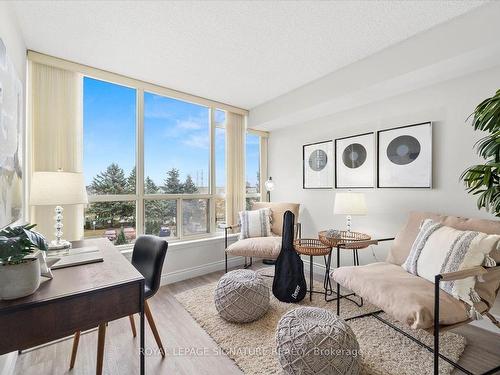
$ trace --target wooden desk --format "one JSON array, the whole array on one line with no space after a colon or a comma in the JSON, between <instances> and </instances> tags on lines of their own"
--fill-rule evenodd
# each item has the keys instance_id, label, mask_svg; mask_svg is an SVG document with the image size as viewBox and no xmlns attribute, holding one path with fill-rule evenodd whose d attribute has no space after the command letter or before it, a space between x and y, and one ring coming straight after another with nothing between
<instances>
[{"instance_id":1,"label":"wooden desk","mask_svg":"<svg viewBox=\"0 0 500 375\"><path fill-rule=\"evenodd\" d=\"M144 278L118 250L106 239L92 239L72 243L74 248L93 245L99 248L103 257L103 262L53 270L54 278L50 280L43 278L40 288L31 296L11 301L0 301L0 354L29 348L71 335L78 331L82 331L96 327L100 324L137 313L140 315L140 373L144 375Z\"/></svg>"}]
</instances>

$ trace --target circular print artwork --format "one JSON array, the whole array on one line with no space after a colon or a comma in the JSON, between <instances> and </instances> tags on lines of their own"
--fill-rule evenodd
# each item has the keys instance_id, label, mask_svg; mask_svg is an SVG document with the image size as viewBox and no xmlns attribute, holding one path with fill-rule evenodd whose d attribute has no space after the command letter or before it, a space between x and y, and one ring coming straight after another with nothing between
<instances>
[{"instance_id":1,"label":"circular print artwork","mask_svg":"<svg viewBox=\"0 0 500 375\"><path fill-rule=\"evenodd\" d=\"M392 163L399 165L405 165L410 163L417 159L419 155L421 150L421 146L419 142L415 137L407 135L403 135L395 138L389 144L387 148L387 156Z\"/></svg>"},{"instance_id":2,"label":"circular print artwork","mask_svg":"<svg viewBox=\"0 0 500 375\"><path fill-rule=\"evenodd\" d=\"M309 164L310 168L314 171L320 171L325 168L326 164L327 164L328 158L326 152L320 149L319 149L312 152L309 158Z\"/></svg>"},{"instance_id":3,"label":"circular print artwork","mask_svg":"<svg viewBox=\"0 0 500 375\"><path fill-rule=\"evenodd\" d=\"M360 167L366 160L367 154L366 150L364 146L358 143L354 143L347 146L344 150L342 156L342 160L345 166L352 169Z\"/></svg>"}]
</instances>

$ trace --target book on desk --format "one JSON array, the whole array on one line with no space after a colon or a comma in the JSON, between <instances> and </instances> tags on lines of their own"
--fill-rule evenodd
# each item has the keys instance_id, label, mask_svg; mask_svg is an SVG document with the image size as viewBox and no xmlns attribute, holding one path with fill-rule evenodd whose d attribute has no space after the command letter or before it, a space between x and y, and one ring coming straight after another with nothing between
<instances>
[{"instance_id":1,"label":"book on desk","mask_svg":"<svg viewBox=\"0 0 500 375\"><path fill-rule=\"evenodd\" d=\"M99 249L95 246L85 246L87 247L73 248L69 249L68 253L63 255L51 256L49 253L47 257L47 262L51 270L77 266L86 264L102 262L103 258L101 253Z\"/></svg>"}]
</instances>

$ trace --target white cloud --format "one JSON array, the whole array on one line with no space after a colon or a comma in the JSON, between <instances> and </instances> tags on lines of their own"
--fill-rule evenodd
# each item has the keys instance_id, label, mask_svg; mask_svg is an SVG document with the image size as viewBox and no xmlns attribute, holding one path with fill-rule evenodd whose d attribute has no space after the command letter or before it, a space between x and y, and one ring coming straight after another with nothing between
<instances>
[{"instance_id":1,"label":"white cloud","mask_svg":"<svg viewBox=\"0 0 500 375\"><path fill-rule=\"evenodd\" d=\"M209 140L208 135L202 135L198 133L199 134L192 134L182 141L183 144L189 147L195 148L208 149L209 149Z\"/></svg>"}]
</instances>

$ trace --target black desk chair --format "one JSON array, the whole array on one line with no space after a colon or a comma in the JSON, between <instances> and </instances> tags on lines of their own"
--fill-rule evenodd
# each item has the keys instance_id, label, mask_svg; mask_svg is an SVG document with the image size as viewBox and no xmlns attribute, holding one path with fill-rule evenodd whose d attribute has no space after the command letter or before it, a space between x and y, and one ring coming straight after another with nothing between
<instances>
[{"instance_id":1,"label":"black desk chair","mask_svg":"<svg viewBox=\"0 0 500 375\"><path fill-rule=\"evenodd\" d=\"M168 243L164 240L154 236L145 235L139 237L136 241L134 246L131 264L145 277L145 289L144 294L145 298L144 307L144 312L162 356L165 357L165 351L147 300L156 294L160 286L162 269L168 246ZM97 373L101 373L103 359L106 324L99 325L98 340L97 367ZM80 335L80 330L75 335L74 339L70 365L70 369L74 368ZM136 330L134 316L129 316L133 337L136 337Z\"/></svg>"}]
</instances>

